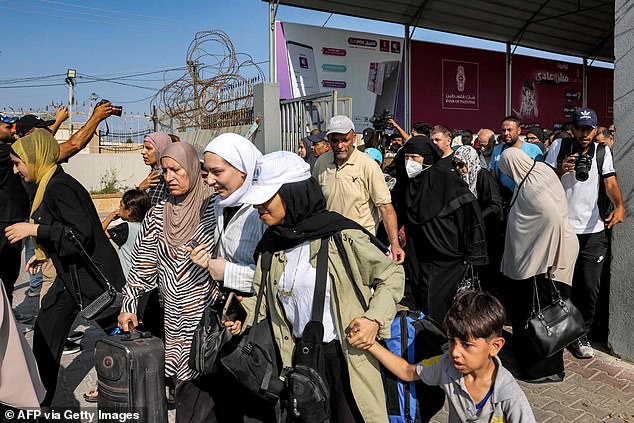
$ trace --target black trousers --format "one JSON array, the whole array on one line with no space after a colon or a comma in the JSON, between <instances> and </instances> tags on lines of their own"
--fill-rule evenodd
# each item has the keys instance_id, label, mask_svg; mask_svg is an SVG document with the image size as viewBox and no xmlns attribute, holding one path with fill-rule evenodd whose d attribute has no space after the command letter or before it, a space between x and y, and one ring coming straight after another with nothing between
<instances>
[{"instance_id":1,"label":"black trousers","mask_svg":"<svg viewBox=\"0 0 634 423\"><path fill-rule=\"evenodd\" d=\"M580 247L578 257L576 261L572 287L571 300L579 310L583 316L586 327L588 330L592 327L601 283L601 277L607 252L608 240L605 230L597 233L577 235Z\"/></svg>"},{"instance_id":2,"label":"black trousers","mask_svg":"<svg viewBox=\"0 0 634 423\"><path fill-rule=\"evenodd\" d=\"M213 401L211 398L209 376L203 376L194 380L182 381L173 377L175 388L174 394L176 409L176 423L214 423L217 421L214 417L213 412Z\"/></svg>"},{"instance_id":3,"label":"black trousers","mask_svg":"<svg viewBox=\"0 0 634 423\"><path fill-rule=\"evenodd\" d=\"M331 423L363 423L364 421L355 401L351 388L347 362L339 341L333 341L324 345L323 350L324 356L326 381L330 391L330 397Z\"/></svg>"},{"instance_id":4,"label":"black trousers","mask_svg":"<svg viewBox=\"0 0 634 423\"><path fill-rule=\"evenodd\" d=\"M34 327L33 344L33 352L36 359L41 380L46 390L46 395L41 404L43 407L52 405L55 394L60 366L61 357L66 339L79 310L77 305L68 290L65 289L61 291L52 290L47 293L45 297L47 301L43 302L44 306L40 308ZM116 315L110 319L95 321L105 331L116 327ZM53 303L49 302L48 296L58 294ZM64 283L58 276L52 286Z\"/></svg>"},{"instance_id":5,"label":"black trousers","mask_svg":"<svg viewBox=\"0 0 634 423\"><path fill-rule=\"evenodd\" d=\"M61 358L66 338L78 313L78 307L67 290L60 292L55 302L46 307L40 308L34 327L33 344L33 352L36 359L41 380L46 390L46 395L41 406L51 406L55 394ZM62 283L58 276L53 284Z\"/></svg>"},{"instance_id":6,"label":"black trousers","mask_svg":"<svg viewBox=\"0 0 634 423\"><path fill-rule=\"evenodd\" d=\"M563 350L548 358L542 359L538 357L527 334L526 322L531 315L534 289L533 278L519 281L512 281L513 285L511 300L514 354L516 358L523 378L534 379L553 375L564 371ZM552 301L551 283L542 275L537 277L537 289L541 306L548 304ZM565 284L555 281L556 286L563 298L568 298L570 293L570 287Z\"/></svg>"},{"instance_id":7,"label":"black trousers","mask_svg":"<svg viewBox=\"0 0 634 423\"><path fill-rule=\"evenodd\" d=\"M14 286L20 274L22 241L12 244L8 240L5 235L5 228L11 224L0 223L0 277L5 288L10 305L13 298Z\"/></svg>"}]
</instances>

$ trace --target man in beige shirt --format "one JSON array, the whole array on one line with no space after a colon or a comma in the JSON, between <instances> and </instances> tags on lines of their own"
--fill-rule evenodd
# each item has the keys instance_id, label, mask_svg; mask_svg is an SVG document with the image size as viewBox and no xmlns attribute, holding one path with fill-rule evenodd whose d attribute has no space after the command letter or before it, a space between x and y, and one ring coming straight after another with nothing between
<instances>
[{"instance_id":1,"label":"man in beige shirt","mask_svg":"<svg viewBox=\"0 0 634 423\"><path fill-rule=\"evenodd\" d=\"M391 202L391 196L380 167L374 161L371 157L358 151L354 146L355 132L353 123L348 117L339 115L330 119L327 129L327 135L331 149L320 156L315 165L313 175L319 183L326 200L327 209L337 212L358 223L375 235L379 224L381 215L389 239L392 258L399 264L403 263L405 254L399 243L397 217Z\"/></svg>"}]
</instances>

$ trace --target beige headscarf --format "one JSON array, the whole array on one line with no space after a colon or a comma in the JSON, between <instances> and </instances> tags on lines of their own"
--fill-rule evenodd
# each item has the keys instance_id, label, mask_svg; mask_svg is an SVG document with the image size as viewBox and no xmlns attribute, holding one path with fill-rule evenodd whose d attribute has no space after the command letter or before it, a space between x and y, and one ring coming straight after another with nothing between
<instances>
[{"instance_id":1,"label":"beige headscarf","mask_svg":"<svg viewBox=\"0 0 634 423\"><path fill-rule=\"evenodd\" d=\"M563 186L553 170L546 163L536 162L532 171L534 160L518 148L509 148L504 151L500 159L499 168L513 179L516 185L514 196L515 201L510 210L506 234L505 248L501 268L503 273L513 279L521 280L550 271L553 279L570 285L579 248L578 241L568 218L568 206ZM526 180L521 184L527 174Z\"/></svg>"},{"instance_id":2,"label":"beige headscarf","mask_svg":"<svg viewBox=\"0 0 634 423\"><path fill-rule=\"evenodd\" d=\"M0 284L0 337L0 403L19 409L39 409L39 405L45 395L45 390L40 380L36 361L27 342L24 337L18 330L3 284Z\"/></svg>"},{"instance_id":3,"label":"beige headscarf","mask_svg":"<svg viewBox=\"0 0 634 423\"><path fill-rule=\"evenodd\" d=\"M51 133L51 132L45 129L38 129L30 135L21 138L12 145L12 150L26 165L31 177L37 186L36 194L31 209L31 217L41 204L47 187L47 186L57 167L57 162L59 158L59 145ZM34 236L33 241L35 248L35 255L38 260L46 260L47 256L45 252L37 243ZM35 223L31 218L30 222Z\"/></svg>"},{"instance_id":4,"label":"beige headscarf","mask_svg":"<svg viewBox=\"0 0 634 423\"><path fill-rule=\"evenodd\" d=\"M184 244L189 241L200 223L201 217L211 198L213 190L204 183L200 175L200 164L196 150L192 145L183 142L170 144L163 152L161 160L168 157L176 161L187 173L189 180L189 189L185 194L178 196L171 195L167 198L164 211L164 230L166 239L170 245L176 247Z\"/></svg>"}]
</instances>

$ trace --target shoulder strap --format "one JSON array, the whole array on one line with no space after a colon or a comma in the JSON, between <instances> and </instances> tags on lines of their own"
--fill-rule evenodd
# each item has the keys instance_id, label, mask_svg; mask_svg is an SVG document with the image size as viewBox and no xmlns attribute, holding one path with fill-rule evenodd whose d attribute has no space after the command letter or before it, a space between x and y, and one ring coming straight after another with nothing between
<instances>
[{"instance_id":1,"label":"shoulder strap","mask_svg":"<svg viewBox=\"0 0 634 423\"><path fill-rule=\"evenodd\" d=\"M325 304L325 297L327 280L328 264L328 238L321 239L321 243L317 258L316 276L312 308L312 321L322 321Z\"/></svg>"},{"instance_id":2,"label":"shoulder strap","mask_svg":"<svg viewBox=\"0 0 634 423\"><path fill-rule=\"evenodd\" d=\"M509 210L511 209L517 199L519 192L523 185L526 180L534 168L537 162L537 161L534 160L532 165L530 169L520 183L516 190L514 194L514 196L509 206Z\"/></svg>"},{"instance_id":3,"label":"shoulder strap","mask_svg":"<svg viewBox=\"0 0 634 423\"><path fill-rule=\"evenodd\" d=\"M70 227L66 226L64 229L64 234L68 240L72 241L71 242L77 250L80 256L86 265L101 282L106 285L106 289L111 291L115 291L115 289L109 282L107 278L99 268L92 258L87 252L73 231Z\"/></svg>"},{"instance_id":4,"label":"shoulder strap","mask_svg":"<svg viewBox=\"0 0 634 423\"><path fill-rule=\"evenodd\" d=\"M364 310L368 310L368 306L363 295L360 291L358 286L355 281L353 276L348 258L343 241L341 232L337 232L333 237L341 260L343 264L347 274L354 289L358 299Z\"/></svg>"},{"instance_id":5,"label":"shoulder strap","mask_svg":"<svg viewBox=\"0 0 634 423\"><path fill-rule=\"evenodd\" d=\"M606 148L605 144L598 144L596 151L596 156L597 168L599 176L602 176L603 166L605 155L605 148Z\"/></svg>"},{"instance_id":6,"label":"shoulder strap","mask_svg":"<svg viewBox=\"0 0 634 423\"><path fill-rule=\"evenodd\" d=\"M261 257L261 261L260 265L262 270L262 273L259 290L258 291L252 326L253 327L257 322L265 288L266 283L267 285L272 259L272 255L269 251L264 251Z\"/></svg>"}]
</instances>

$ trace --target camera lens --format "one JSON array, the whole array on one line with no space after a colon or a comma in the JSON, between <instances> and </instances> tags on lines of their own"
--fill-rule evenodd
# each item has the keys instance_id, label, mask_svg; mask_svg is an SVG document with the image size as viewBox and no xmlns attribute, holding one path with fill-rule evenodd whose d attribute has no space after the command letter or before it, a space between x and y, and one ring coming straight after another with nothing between
<instances>
[{"instance_id":1,"label":"camera lens","mask_svg":"<svg viewBox=\"0 0 634 423\"><path fill-rule=\"evenodd\" d=\"M122 106L111 106L112 108L112 114L118 116L122 116Z\"/></svg>"}]
</instances>

